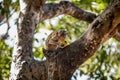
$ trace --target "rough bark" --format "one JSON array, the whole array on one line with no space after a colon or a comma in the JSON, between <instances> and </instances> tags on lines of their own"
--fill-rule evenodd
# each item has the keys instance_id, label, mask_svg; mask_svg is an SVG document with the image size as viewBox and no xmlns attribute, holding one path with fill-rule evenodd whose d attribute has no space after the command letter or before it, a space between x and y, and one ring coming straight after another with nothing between
<instances>
[{"instance_id":1,"label":"rough bark","mask_svg":"<svg viewBox=\"0 0 120 80\"><path fill-rule=\"evenodd\" d=\"M59 3L50 3L43 5L43 12L42 16L43 14L41 21L43 21L43 20L51 18L62 14L67 14L72 16L80 20L87 21L87 22L91 22L98 16L96 14L89 12L83 10L72 3L67 1L62 1Z\"/></svg>"},{"instance_id":2,"label":"rough bark","mask_svg":"<svg viewBox=\"0 0 120 80\"><path fill-rule=\"evenodd\" d=\"M69 2L64 1L59 3L60 4L45 4L42 8L42 5L40 3L41 0L35 0L33 3L32 0L31 1L30 3L27 3L28 5L25 13L24 16L20 16L20 19L21 23L19 23L18 28L18 39L16 44L15 45L14 50L12 63L11 67L11 71L10 80L70 80L72 75L76 69L96 52L100 45L104 43L104 42L117 34L118 34L119 30L120 20L120 1L118 0L114 0L103 12L103 13L98 16L97 16L92 13L87 12L83 10L82 10L71 3ZM38 23L39 22L44 20L48 18L54 17L59 15L62 14L68 14L75 17L80 19L88 22L92 22L89 27L87 31L77 40L72 43L66 47L62 49L59 49L53 52L45 50L44 51L46 55L46 60L41 62L36 60L33 58L32 49L32 40L34 33L35 27ZM68 9L66 5L70 6L68 7ZM38 20L38 16L40 16L39 18ZM76 15L78 14L79 16ZM37 8L36 6L37 4Z\"/></svg>"},{"instance_id":3,"label":"rough bark","mask_svg":"<svg viewBox=\"0 0 120 80\"><path fill-rule=\"evenodd\" d=\"M41 12L40 10L40 6L37 5L39 5L41 4L39 0L36 0L36 4L31 0L26 7L27 7L25 12L21 12L20 15L19 22L17 28L18 34L16 40L17 42L15 43L14 50L12 57L11 74L9 79L12 80L47 80L44 78L47 78L45 73L43 72L46 72L44 62L40 62L35 60L34 59L32 52L32 41L34 33L35 28L38 23L38 19L39 15L37 15ZM39 6L37 7L35 6Z\"/></svg>"}]
</instances>

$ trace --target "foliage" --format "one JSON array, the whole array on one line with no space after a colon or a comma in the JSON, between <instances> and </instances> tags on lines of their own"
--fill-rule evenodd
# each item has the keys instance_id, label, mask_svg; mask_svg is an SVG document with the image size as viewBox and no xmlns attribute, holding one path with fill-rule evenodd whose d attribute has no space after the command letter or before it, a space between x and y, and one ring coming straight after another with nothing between
<instances>
[{"instance_id":1,"label":"foliage","mask_svg":"<svg viewBox=\"0 0 120 80\"><path fill-rule=\"evenodd\" d=\"M76 4L82 8L83 9L87 10L98 13L101 13L112 0L72 0L72 2Z\"/></svg>"},{"instance_id":2,"label":"foliage","mask_svg":"<svg viewBox=\"0 0 120 80\"><path fill-rule=\"evenodd\" d=\"M114 80L120 79L120 49L120 43L116 41L113 39L112 39L108 41L103 45L100 48L93 57L92 57L87 61L79 68L80 71L79 76L86 75L88 76L88 79L92 79L107 80L108 78ZM38 25L36 31L35 30L35 35L39 33L41 29L47 29L51 31L54 30L64 29L65 30L69 33L67 38L67 42L70 43L75 40L79 37L85 32L88 27L89 24L85 22L79 20L67 15L59 15L61 16L51 19L47 20L43 22ZM9 75L12 49L8 44L7 46L5 41L0 41L0 76L0 80L7 79ZM83 9L89 11L97 13L95 14L100 14L106 7L111 1L112 0L71 0L72 2ZM3 15L7 18L10 18L12 14L18 11L19 11L19 0L17 0L13 2L13 0L4 0L0 2L0 16ZM33 45L33 50L35 57L39 58L41 60L45 59L44 58L44 56L42 52L42 47L43 49L44 44L39 45L39 47L35 45ZM38 44L44 41L46 37L41 38L42 40L43 41L39 41L40 37L38 38L34 38L34 42L35 42ZM46 2L57 2L57 0L49 0ZM45 33L44 33L45 35L47 34Z\"/></svg>"},{"instance_id":3,"label":"foliage","mask_svg":"<svg viewBox=\"0 0 120 80\"><path fill-rule=\"evenodd\" d=\"M102 46L101 47L98 51L97 54L96 54L90 59L80 67L80 71L81 69L82 73L87 74L90 76L90 79L93 78L102 80L107 80L108 78L112 80L116 80L120 79L120 76L118 76L120 73L120 61L119 63L120 57L120 53L119 55L120 51L119 48L120 44L120 43L119 43L113 39L111 39Z\"/></svg>"},{"instance_id":4,"label":"foliage","mask_svg":"<svg viewBox=\"0 0 120 80\"><path fill-rule=\"evenodd\" d=\"M1 41L0 44L0 80L4 80L8 78L10 73L10 68L11 60L12 48L11 48L7 45L6 45L4 41Z\"/></svg>"},{"instance_id":5,"label":"foliage","mask_svg":"<svg viewBox=\"0 0 120 80\"><path fill-rule=\"evenodd\" d=\"M0 2L0 16L3 16L8 19L12 16L12 14L20 9L19 4L19 0L17 0L13 2L13 0L4 0Z\"/></svg>"}]
</instances>

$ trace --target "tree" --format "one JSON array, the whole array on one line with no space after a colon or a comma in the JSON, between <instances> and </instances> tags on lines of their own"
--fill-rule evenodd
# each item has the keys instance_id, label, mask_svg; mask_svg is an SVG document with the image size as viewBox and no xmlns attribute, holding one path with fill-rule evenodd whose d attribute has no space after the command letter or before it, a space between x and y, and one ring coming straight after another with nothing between
<instances>
[{"instance_id":1,"label":"tree","mask_svg":"<svg viewBox=\"0 0 120 80\"><path fill-rule=\"evenodd\" d=\"M16 44L14 47L14 50L11 68L11 72L10 79L14 79L31 80L37 79L38 80L45 80L49 79L54 80L70 80L72 75L77 68L88 59L97 51L101 44L102 44L106 41L112 37L113 37L118 40L119 40L119 33L120 29L119 22L120 17L119 13L120 6L120 2L119 0L115 0L111 2L111 3L101 14L97 16L93 13L87 12L81 9L70 2L66 1L60 1L62 2L55 4L57 3L44 4L46 0L36 0L33 2L32 0L30 1L25 0L25 1L27 5L25 9L27 9L25 11L21 11L19 20L18 29L18 34ZM83 20L91 23L87 31L77 40L73 42L65 48L56 50L57 51L52 52L45 50L44 49L44 54L46 57L46 61L42 61L42 62L35 60L32 53L32 41L35 29L37 24L46 19L48 19L59 15L61 14L67 14L72 16L80 20Z\"/></svg>"}]
</instances>

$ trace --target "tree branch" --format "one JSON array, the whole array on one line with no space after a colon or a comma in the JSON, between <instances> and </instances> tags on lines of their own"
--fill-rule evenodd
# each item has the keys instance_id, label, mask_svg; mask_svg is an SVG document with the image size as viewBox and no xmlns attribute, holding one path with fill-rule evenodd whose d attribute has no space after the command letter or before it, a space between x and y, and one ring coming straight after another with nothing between
<instances>
[{"instance_id":1,"label":"tree branch","mask_svg":"<svg viewBox=\"0 0 120 80\"><path fill-rule=\"evenodd\" d=\"M70 80L71 76L77 68L95 53L102 43L109 39L115 35L117 31L119 23L120 23L120 9L119 4L120 6L120 2L119 0L115 0L115 2L114 2L110 5L109 6L106 10L93 21L89 27L89 29L85 32L81 38L72 43L68 46L62 49L58 49L55 54L54 52L53 55L46 60L50 63L48 63L48 72L53 74L54 75L50 75L50 79L55 80ZM48 51L46 54L49 53ZM50 71L49 69L50 67ZM59 76L61 77L58 77Z\"/></svg>"},{"instance_id":2,"label":"tree branch","mask_svg":"<svg viewBox=\"0 0 120 80\"><path fill-rule=\"evenodd\" d=\"M67 14L72 16L80 20L86 21L90 23L97 17L97 15L93 13L85 11L78 7L72 3L68 1L62 1L59 3L50 3L43 5L43 14L41 15L43 15L40 21L44 21L43 20L51 18L62 14ZM119 33L115 35L114 38L119 41L120 41L120 37Z\"/></svg>"},{"instance_id":3,"label":"tree branch","mask_svg":"<svg viewBox=\"0 0 120 80\"><path fill-rule=\"evenodd\" d=\"M14 49L12 57L11 71L10 80L37 80L35 79L40 80L46 80L47 77L45 76L46 72L45 62L39 62L34 59L32 51L32 42L35 28L38 21L37 17L38 19L38 16L39 18L38 13L42 11L40 11L41 5L40 5L41 0L37 0L33 1L31 0L24 9L26 9L25 12L22 12L21 10L19 21L17 22L19 22L17 26L17 32L18 34L16 38L16 42L14 46ZM37 6L39 9L40 10L36 10L36 6L37 5ZM35 2L39 2L38 3L35 5Z\"/></svg>"},{"instance_id":4,"label":"tree branch","mask_svg":"<svg viewBox=\"0 0 120 80\"><path fill-rule=\"evenodd\" d=\"M43 14L41 15L43 15L41 20L39 21L41 21L57 16L63 14L67 14L72 16L80 20L86 21L90 23L97 17L96 14L89 12L83 10L72 3L68 1L62 1L59 3L50 3L43 5Z\"/></svg>"}]
</instances>

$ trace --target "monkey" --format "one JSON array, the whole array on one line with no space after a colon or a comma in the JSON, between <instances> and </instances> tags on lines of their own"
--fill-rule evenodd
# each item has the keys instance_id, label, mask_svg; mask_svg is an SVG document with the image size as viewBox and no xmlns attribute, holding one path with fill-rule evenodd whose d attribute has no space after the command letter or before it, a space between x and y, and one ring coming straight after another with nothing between
<instances>
[{"instance_id":1,"label":"monkey","mask_svg":"<svg viewBox=\"0 0 120 80\"><path fill-rule=\"evenodd\" d=\"M64 44L67 33L65 30L59 30L57 31L53 31L47 38L45 42L46 48L48 50L49 50L53 51L58 49L59 48L64 48L66 46Z\"/></svg>"}]
</instances>

